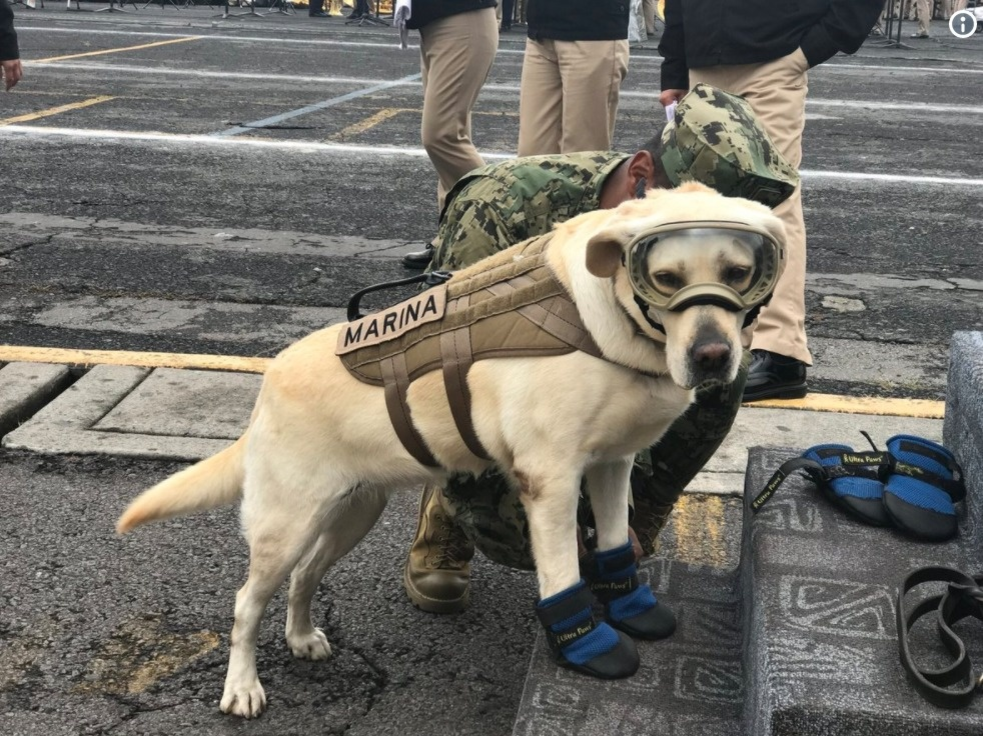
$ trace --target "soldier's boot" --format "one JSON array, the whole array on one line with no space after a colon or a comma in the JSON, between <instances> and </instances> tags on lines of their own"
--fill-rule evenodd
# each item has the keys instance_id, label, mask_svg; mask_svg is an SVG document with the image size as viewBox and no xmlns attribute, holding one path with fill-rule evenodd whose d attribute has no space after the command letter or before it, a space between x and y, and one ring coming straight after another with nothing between
<instances>
[{"instance_id":1,"label":"soldier's boot","mask_svg":"<svg viewBox=\"0 0 983 736\"><path fill-rule=\"evenodd\" d=\"M672 611L663 603L659 602L649 586L638 582L633 546L630 542L613 550L593 553L593 573L589 579L590 590L605 607L606 619L611 626L635 638L650 640L657 640L670 636L676 628L676 620Z\"/></svg>"},{"instance_id":2,"label":"soldier's boot","mask_svg":"<svg viewBox=\"0 0 983 736\"><path fill-rule=\"evenodd\" d=\"M412 603L422 610L432 613L444 614L461 612L468 607L470 598L470 562L474 553L474 547L443 506L441 488L429 485L424 488L421 500L418 526L404 571L404 587Z\"/></svg>"},{"instance_id":3,"label":"soldier's boot","mask_svg":"<svg viewBox=\"0 0 983 736\"><path fill-rule=\"evenodd\" d=\"M594 596L582 579L571 587L538 602L536 608L537 615L546 632L547 641L558 664L590 676L602 679L616 679L630 676L637 671L640 661L636 646L629 636L614 629L605 621L596 621L593 610Z\"/></svg>"}]
</instances>

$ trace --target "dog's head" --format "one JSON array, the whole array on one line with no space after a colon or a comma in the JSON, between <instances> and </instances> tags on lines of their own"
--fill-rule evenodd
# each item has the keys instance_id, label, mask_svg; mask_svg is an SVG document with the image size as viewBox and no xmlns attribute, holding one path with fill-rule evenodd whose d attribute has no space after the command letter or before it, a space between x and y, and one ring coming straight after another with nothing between
<instances>
[{"instance_id":1,"label":"dog's head","mask_svg":"<svg viewBox=\"0 0 983 736\"><path fill-rule=\"evenodd\" d=\"M784 265L784 227L767 207L744 199L724 197L699 184L687 184L675 190L656 190L644 199L624 203L612 212L612 218L587 242L586 269L596 277L613 280L615 297L636 328L653 340L665 342L667 366L673 381L682 388L691 388L710 381L732 383L738 372L742 351L741 331L752 321L773 290Z\"/></svg>"}]
</instances>

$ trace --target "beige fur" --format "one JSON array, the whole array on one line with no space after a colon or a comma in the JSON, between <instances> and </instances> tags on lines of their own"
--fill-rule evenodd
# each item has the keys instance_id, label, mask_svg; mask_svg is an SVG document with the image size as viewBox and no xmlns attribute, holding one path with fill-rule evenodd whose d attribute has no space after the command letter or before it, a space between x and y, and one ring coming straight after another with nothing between
<instances>
[{"instance_id":1,"label":"beige fur","mask_svg":"<svg viewBox=\"0 0 983 736\"><path fill-rule=\"evenodd\" d=\"M781 224L766 208L741 199L726 199L696 184L575 218L558 227L548 251L548 261L572 295L585 324L609 362L577 352L562 356L487 360L476 363L468 374L476 433L501 469L520 485L529 521L541 597L551 596L579 581L575 514L581 478L585 478L597 524L600 550L621 546L627 538L628 479L633 453L654 443L693 400L690 350L698 330L712 329L729 353L716 378L732 382L740 360L740 328L744 316L709 306L694 307L680 314L658 314L667 334L651 328L637 308L620 259L621 247L633 233L661 222L712 218L756 223L782 238ZM445 481L449 471L481 471L489 465L466 450L452 419L439 370L412 383L408 396L413 421L444 470L432 470L418 464L401 445L388 418L382 389L359 382L333 356L339 325L314 333L283 351L268 369L247 433L228 449L167 479L138 497L118 520L119 533L144 523L230 503L241 496L242 527L250 548L249 578L237 595L229 667L220 709L249 718L265 709L265 695L256 671L255 642L264 608L283 580L291 574L285 639L295 656L319 660L331 654L326 637L311 621L310 601L325 571L369 532L393 490Z\"/></svg>"}]
</instances>

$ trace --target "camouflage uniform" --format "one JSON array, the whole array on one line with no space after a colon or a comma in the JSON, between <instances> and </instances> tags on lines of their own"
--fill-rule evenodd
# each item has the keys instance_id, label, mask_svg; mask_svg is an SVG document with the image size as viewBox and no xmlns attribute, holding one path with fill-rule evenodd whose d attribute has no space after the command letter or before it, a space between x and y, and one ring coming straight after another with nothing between
<instances>
[{"instance_id":1,"label":"camouflage uniform","mask_svg":"<svg viewBox=\"0 0 983 736\"><path fill-rule=\"evenodd\" d=\"M576 216L599 208L601 189L609 174L631 155L614 152L579 153L523 157L479 168L462 178L450 192L434 243L435 251L431 266L432 270L456 270L472 264L513 244L550 231L554 225Z\"/></svg>"},{"instance_id":2,"label":"camouflage uniform","mask_svg":"<svg viewBox=\"0 0 983 736\"><path fill-rule=\"evenodd\" d=\"M480 168L458 182L449 195L435 242L434 270L456 270L534 235L549 231L557 223L598 208L603 180L631 155L613 152L524 157ZM799 182L797 173L776 151L746 102L732 95L701 85L679 102L674 119L664 130L662 163L670 180L677 185L685 181L700 181L729 196L747 196L773 206L788 196ZM638 454L631 476L633 513L632 525L646 553L652 554L656 538L679 496L720 445L730 429L741 402L750 358L746 350L738 377L733 384L703 386L697 390L695 403L673 424L657 445ZM443 506L478 549L491 559L514 568L534 569L526 516L517 491L495 470L477 477L463 475L453 476L443 490ZM589 509L583 499L580 518L589 522Z\"/></svg>"}]
</instances>

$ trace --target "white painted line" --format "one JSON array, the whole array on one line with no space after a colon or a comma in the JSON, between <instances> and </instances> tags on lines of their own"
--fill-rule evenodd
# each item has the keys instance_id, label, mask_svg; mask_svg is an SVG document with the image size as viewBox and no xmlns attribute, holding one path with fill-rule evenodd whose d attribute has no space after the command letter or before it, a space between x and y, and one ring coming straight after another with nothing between
<instances>
[{"instance_id":1,"label":"white painted line","mask_svg":"<svg viewBox=\"0 0 983 736\"><path fill-rule=\"evenodd\" d=\"M368 87L317 103L270 117L248 123L242 126L237 126L211 134L218 137L225 137L237 135L259 128L276 125L284 121L321 110L386 89L408 83L412 80L419 80L421 75L419 73L401 79Z\"/></svg>"},{"instance_id":2,"label":"white painted line","mask_svg":"<svg viewBox=\"0 0 983 736\"><path fill-rule=\"evenodd\" d=\"M235 138L213 135L193 135L130 131L122 131L10 125L0 128L0 138L35 137L73 137L84 143L96 140L105 140L163 142L178 145L238 145L272 149L290 150L331 154L340 153L365 155L427 157L426 151L421 148L349 145L312 142L267 140L255 138ZM844 172L803 170L799 173L805 178L875 181L887 183L922 184L971 187L983 187L983 179L937 177L933 176L898 175L858 172ZM482 157L488 160L504 160L515 158L513 153L482 152Z\"/></svg>"},{"instance_id":3,"label":"white painted line","mask_svg":"<svg viewBox=\"0 0 983 736\"><path fill-rule=\"evenodd\" d=\"M228 71L211 71L194 69L163 67L151 67L91 62L54 62L34 65L29 61L21 61L24 67L30 69L32 73L43 73L45 69L57 68L63 70L104 71L116 74L122 73L167 76L185 76L218 79L250 79L269 80L274 83L291 82L302 82L324 84L346 84L360 86L370 85L393 84L392 80L331 76L293 75ZM408 82L406 86L421 86Z\"/></svg>"},{"instance_id":4,"label":"white painted line","mask_svg":"<svg viewBox=\"0 0 983 736\"><path fill-rule=\"evenodd\" d=\"M372 85L372 89L346 99L351 99L386 88L407 87L422 89L419 74L410 75L399 80L305 75L286 75L225 71L212 71L166 67L151 67L81 62L56 62L33 65L28 61L23 63L33 74L52 69L68 69L152 75L232 79L257 79L271 82L306 82L324 84ZM901 110L916 114L941 114L947 116L958 114L983 115L983 106L912 102L886 102L871 100L836 100L816 98L807 100L807 107L814 108L826 107L871 110ZM659 93L624 90L620 94L621 98L628 98L658 100ZM486 84L482 90L519 94L519 85L506 85ZM334 104L345 101L339 98Z\"/></svg>"},{"instance_id":5,"label":"white painted line","mask_svg":"<svg viewBox=\"0 0 983 736\"><path fill-rule=\"evenodd\" d=\"M882 174L878 173L843 172L800 170L800 175L805 178L877 181L887 183L936 184L950 186L960 185L974 187L983 187L983 179L968 179L930 176Z\"/></svg>"},{"instance_id":6,"label":"white painted line","mask_svg":"<svg viewBox=\"0 0 983 736\"><path fill-rule=\"evenodd\" d=\"M810 70L810 74L814 74L817 70L826 71L861 70L882 70L894 72L917 72L921 73L930 72L948 74L983 74L983 68L926 67L877 65L842 63L827 63Z\"/></svg>"},{"instance_id":7,"label":"white painted line","mask_svg":"<svg viewBox=\"0 0 983 736\"><path fill-rule=\"evenodd\" d=\"M205 35L205 38L234 43L265 43L351 47L380 48L399 50L394 43L380 43L279 37L272 36L258 37L216 35ZM822 71L861 70L883 70L902 73L907 72L922 72L976 74L983 74L983 68L922 67L896 66L842 62L827 62L809 71L812 75ZM76 34L138 36L167 38L178 37L185 37L192 34L155 32L18 26L17 32L71 33ZM655 53L647 54L635 52L631 57L631 63L654 63L661 64L662 58ZM524 55L524 49L498 48L498 54ZM411 45L407 50L418 50L418 46Z\"/></svg>"},{"instance_id":8,"label":"white painted line","mask_svg":"<svg viewBox=\"0 0 983 736\"><path fill-rule=\"evenodd\" d=\"M294 45L305 45L351 47L384 48L397 52L402 51L396 42L382 43L277 37L272 36L267 37L231 36L219 34L206 34L202 37L219 41L237 43L256 43ZM21 26L17 26L17 33L28 31L99 35L136 36L168 38L181 38L198 34L183 33L147 32L131 31L52 28ZM419 46L408 46L407 52L412 49L418 50Z\"/></svg>"},{"instance_id":9,"label":"white painted line","mask_svg":"<svg viewBox=\"0 0 983 736\"><path fill-rule=\"evenodd\" d=\"M312 142L267 140L256 138L234 138L209 134L170 134L155 132L125 131L9 125L0 128L0 137L74 137L83 142L91 140L111 140L161 142L179 145L237 145L308 152L345 153L380 155L399 155L413 157L427 157L425 149L346 145ZM484 159L505 159L514 158L512 154L482 153Z\"/></svg>"}]
</instances>

